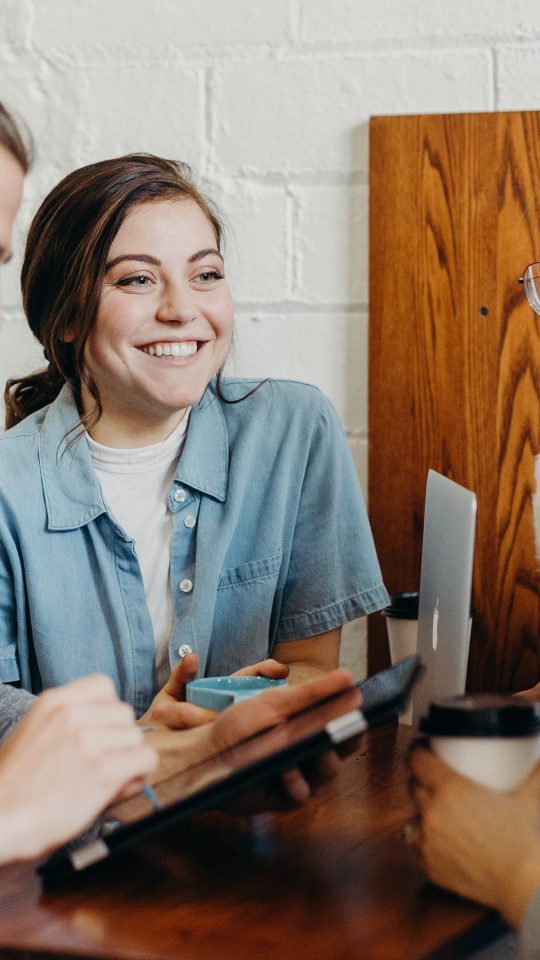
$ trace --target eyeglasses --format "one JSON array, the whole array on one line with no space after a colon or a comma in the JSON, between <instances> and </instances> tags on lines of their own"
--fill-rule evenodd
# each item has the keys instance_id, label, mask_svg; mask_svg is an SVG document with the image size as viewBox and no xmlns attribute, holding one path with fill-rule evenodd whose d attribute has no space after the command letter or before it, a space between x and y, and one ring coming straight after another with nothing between
<instances>
[{"instance_id":1,"label":"eyeglasses","mask_svg":"<svg viewBox=\"0 0 540 960\"><path fill-rule=\"evenodd\" d=\"M540 262L534 262L526 267L522 277L519 278L519 282L523 284L526 296L529 304L536 315L540 317Z\"/></svg>"}]
</instances>

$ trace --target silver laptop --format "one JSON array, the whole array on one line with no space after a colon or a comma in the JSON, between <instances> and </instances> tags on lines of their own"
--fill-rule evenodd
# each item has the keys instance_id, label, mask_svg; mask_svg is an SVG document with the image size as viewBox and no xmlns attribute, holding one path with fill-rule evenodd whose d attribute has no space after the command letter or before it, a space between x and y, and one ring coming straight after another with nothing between
<instances>
[{"instance_id":1,"label":"silver laptop","mask_svg":"<svg viewBox=\"0 0 540 960\"><path fill-rule=\"evenodd\" d=\"M413 726L416 726L432 701L465 692L470 633L471 592L477 500L474 493L434 471L429 469L426 492L420 585L417 650L427 670L416 688L413 701Z\"/></svg>"}]
</instances>

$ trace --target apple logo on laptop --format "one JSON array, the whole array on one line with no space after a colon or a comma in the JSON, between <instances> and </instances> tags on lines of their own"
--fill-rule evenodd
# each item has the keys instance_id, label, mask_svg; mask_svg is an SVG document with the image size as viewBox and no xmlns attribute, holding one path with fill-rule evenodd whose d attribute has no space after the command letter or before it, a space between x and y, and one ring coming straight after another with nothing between
<instances>
[{"instance_id":1,"label":"apple logo on laptop","mask_svg":"<svg viewBox=\"0 0 540 960\"><path fill-rule=\"evenodd\" d=\"M437 599L433 615L432 630L432 646L434 651L436 651L438 642L438 633L439 611L439 599L437 596Z\"/></svg>"}]
</instances>

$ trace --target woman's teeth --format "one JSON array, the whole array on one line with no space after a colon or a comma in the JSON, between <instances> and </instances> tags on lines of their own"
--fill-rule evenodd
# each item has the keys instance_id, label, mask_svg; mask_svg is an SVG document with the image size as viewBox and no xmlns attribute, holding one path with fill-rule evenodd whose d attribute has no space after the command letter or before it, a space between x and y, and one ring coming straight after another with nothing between
<instances>
[{"instance_id":1,"label":"woman's teeth","mask_svg":"<svg viewBox=\"0 0 540 960\"><path fill-rule=\"evenodd\" d=\"M158 343L142 347L142 351L152 356L171 356L184 358L193 355L197 350L197 341L183 341L181 342L170 342Z\"/></svg>"}]
</instances>

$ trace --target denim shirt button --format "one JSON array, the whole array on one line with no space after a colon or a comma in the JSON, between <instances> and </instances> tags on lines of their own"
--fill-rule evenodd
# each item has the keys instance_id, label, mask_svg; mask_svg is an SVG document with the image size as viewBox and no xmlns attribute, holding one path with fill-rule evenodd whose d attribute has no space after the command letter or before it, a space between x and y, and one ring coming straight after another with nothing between
<instances>
[{"instance_id":1,"label":"denim shirt button","mask_svg":"<svg viewBox=\"0 0 540 960\"><path fill-rule=\"evenodd\" d=\"M196 517L190 514L188 514L184 519L184 523L185 527L190 529L196 526Z\"/></svg>"},{"instance_id":2,"label":"denim shirt button","mask_svg":"<svg viewBox=\"0 0 540 960\"><path fill-rule=\"evenodd\" d=\"M178 649L178 653L179 657L183 660L185 656L193 652L192 647L188 644L182 644Z\"/></svg>"},{"instance_id":3,"label":"denim shirt button","mask_svg":"<svg viewBox=\"0 0 540 960\"><path fill-rule=\"evenodd\" d=\"M174 492L173 497L174 501L180 503L184 502L187 499L188 495L187 491L183 488L179 488Z\"/></svg>"},{"instance_id":4,"label":"denim shirt button","mask_svg":"<svg viewBox=\"0 0 540 960\"><path fill-rule=\"evenodd\" d=\"M193 584L191 580L186 578L181 581L179 585L180 590L185 593L190 593L193 588Z\"/></svg>"}]
</instances>

